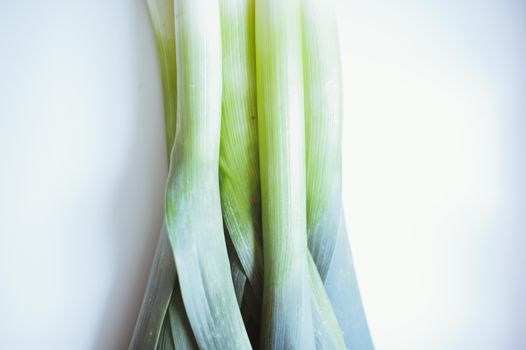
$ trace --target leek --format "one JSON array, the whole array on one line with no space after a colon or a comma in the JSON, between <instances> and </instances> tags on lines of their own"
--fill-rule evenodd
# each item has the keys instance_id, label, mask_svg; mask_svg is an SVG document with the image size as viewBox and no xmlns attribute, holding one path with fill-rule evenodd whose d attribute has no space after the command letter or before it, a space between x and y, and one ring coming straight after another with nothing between
<instances>
[{"instance_id":1,"label":"leek","mask_svg":"<svg viewBox=\"0 0 526 350\"><path fill-rule=\"evenodd\" d=\"M304 57L306 138L307 158L307 213L309 241L309 247L319 272L325 282L326 289L343 334L347 348L368 350L373 348L352 262L343 213L341 193L341 159L342 89L338 39L335 18L330 7L323 0L303 0L303 39Z\"/></svg>"},{"instance_id":2,"label":"leek","mask_svg":"<svg viewBox=\"0 0 526 350\"><path fill-rule=\"evenodd\" d=\"M359 292L347 238L341 198L341 77L336 27L331 9L320 0L192 0L154 0L147 0L157 41L162 76L167 148L171 150L169 175L166 191L166 214L143 302L130 347L134 349L280 349L373 349Z\"/></svg>"},{"instance_id":3,"label":"leek","mask_svg":"<svg viewBox=\"0 0 526 350\"><path fill-rule=\"evenodd\" d=\"M224 219L239 261L257 298L261 300L261 293L263 262L262 252L259 248L261 239L260 214L260 191L257 135L254 30L254 0L220 0L222 44L222 70L223 88L220 154L220 181L221 201Z\"/></svg>"},{"instance_id":4,"label":"leek","mask_svg":"<svg viewBox=\"0 0 526 350\"><path fill-rule=\"evenodd\" d=\"M221 47L219 7L216 0L179 0L175 7L176 29L176 53L178 104L176 136L171 156L170 169L166 192L166 222L174 256L184 305L193 333L200 348L213 349L250 349L250 344L237 303L230 272L230 268L223 231L218 178L219 145L221 110Z\"/></svg>"},{"instance_id":5,"label":"leek","mask_svg":"<svg viewBox=\"0 0 526 350\"><path fill-rule=\"evenodd\" d=\"M164 348L170 344L165 338L172 334L164 330L161 335L161 327L165 328L166 321L165 316L176 279L176 271L165 224L163 224L149 276L145 293L136 324L130 344L130 349L145 349ZM175 36L173 0L146 0L152 23L160 62L166 138L168 154L172 146L175 135L177 98L176 87L175 48Z\"/></svg>"},{"instance_id":6,"label":"leek","mask_svg":"<svg viewBox=\"0 0 526 350\"><path fill-rule=\"evenodd\" d=\"M277 0L257 1L255 22L258 125L262 206L264 269L264 276L262 316L262 344L264 349L314 349L314 342L311 309L311 299L307 268L306 197L303 100L303 86L300 0L283 1Z\"/></svg>"},{"instance_id":7,"label":"leek","mask_svg":"<svg viewBox=\"0 0 526 350\"><path fill-rule=\"evenodd\" d=\"M221 11L223 60L223 93L220 164L221 192L222 206L226 224L231 223L228 236L232 239L237 251L230 253L232 273L238 301L245 288L245 276L240 269L236 253L246 257L261 256L262 250L260 236L260 214L258 205L260 196L257 152L258 150L256 116L254 109L256 99L254 66L255 62L254 43L254 0L220 0ZM312 289L313 317L317 320L315 326L316 330L315 335L317 348L335 349L344 347L343 338L337 321L317 270L309 269L310 284ZM244 318L247 324L247 318L259 320L260 316L259 307L260 297L253 298L250 292L259 290L259 280L262 270L260 263L254 265L252 260L247 260L251 263L244 265L244 272L249 278L252 289L246 291Z\"/></svg>"}]
</instances>

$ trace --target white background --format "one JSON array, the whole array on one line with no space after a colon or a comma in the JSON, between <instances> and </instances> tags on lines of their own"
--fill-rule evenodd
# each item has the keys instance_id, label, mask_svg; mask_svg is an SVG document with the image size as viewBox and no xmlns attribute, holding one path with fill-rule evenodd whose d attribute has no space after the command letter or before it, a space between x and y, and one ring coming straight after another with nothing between
<instances>
[{"instance_id":1,"label":"white background","mask_svg":"<svg viewBox=\"0 0 526 350\"><path fill-rule=\"evenodd\" d=\"M513 350L526 348L526 338L519 333L524 326L525 270L524 186L520 186L524 172L525 100L526 4L520 0L445 0L441 1L339 0L336 5L340 29L345 94L344 157L345 203L355 261L369 323L377 349L484 349ZM126 349L135 320L162 219L162 201L166 171L160 83L155 45L145 5L142 0L40 1L0 1L0 349Z\"/></svg>"}]
</instances>

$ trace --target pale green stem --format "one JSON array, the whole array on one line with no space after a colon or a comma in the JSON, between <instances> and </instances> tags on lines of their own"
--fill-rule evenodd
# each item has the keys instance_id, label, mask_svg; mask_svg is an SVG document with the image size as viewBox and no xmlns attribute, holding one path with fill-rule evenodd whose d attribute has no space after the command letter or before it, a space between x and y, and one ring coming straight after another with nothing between
<instances>
[{"instance_id":1,"label":"pale green stem","mask_svg":"<svg viewBox=\"0 0 526 350\"><path fill-rule=\"evenodd\" d=\"M221 52L220 19L218 2L213 0L179 0L175 7L178 101L177 128L166 193L166 222L175 258L184 306L195 337L200 348L209 349L251 349L250 344L237 302L232 280L223 230L218 175L220 124L221 118Z\"/></svg>"},{"instance_id":2,"label":"pale green stem","mask_svg":"<svg viewBox=\"0 0 526 350\"><path fill-rule=\"evenodd\" d=\"M307 264L306 199L303 97L303 85L300 0L269 0L256 2L256 15L255 22L258 123L263 233L264 275L262 318L262 348L267 349L311 349L315 348L311 308L311 296Z\"/></svg>"},{"instance_id":3,"label":"pale green stem","mask_svg":"<svg viewBox=\"0 0 526 350\"><path fill-rule=\"evenodd\" d=\"M163 223L148 280L142 304L129 348L140 350L173 348L173 342L167 341L166 337L172 336L172 332L161 329L171 326L168 317L166 317L169 304L180 303L174 309L183 314L178 315L178 319L188 322L182 305L173 256L165 224ZM176 90L175 33L173 0L147 0L148 7L156 40L160 65L164 107L167 154L170 154L175 135L177 95ZM190 338L194 337L191 332L184 337ZM183 331L190 327L181 327ZM176 285L175 293L171 293Z\"/></svg>"}]
</instances>

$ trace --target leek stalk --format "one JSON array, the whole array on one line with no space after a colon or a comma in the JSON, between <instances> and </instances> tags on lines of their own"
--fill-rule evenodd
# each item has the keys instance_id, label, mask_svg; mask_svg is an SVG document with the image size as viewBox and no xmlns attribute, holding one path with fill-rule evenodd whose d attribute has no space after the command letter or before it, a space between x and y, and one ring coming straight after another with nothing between
<instances>
[{"instance_id":1,"label":"leek stalk","mask_svg":"<svg viewBox=\"0 0 526 350\"><path fill-rule=\"evenodd\" d=\"M216 0L179 0L175 7L176 29L176 54L178 103L176 136L172 153L166 193L166 222L176 264L184 306L199 348L212 349L250 349L250 344L237 303L230 272L230 268L223 231L218 179L219 145L221 114L221 47L219 6Z\"/></svg>"},{"instance_id":2,"label":"leek stalk","mask_svg":"<svg viewBox=\"0 0 526 350\"><path fill-rule=\"evenodd\" d=\"M310 288L307 267L306 198L303 99L303 83L301 33L301 2L297 0L282 1L278 0L256 1L255 31L256 43L257 99L263 234L264 274L262 317L262 346L266 349L315 349L312 320Z\"/></svg>"},{"instance_id":3,"label":"leek stalk","mask_svg":"<svg viewBox=\"0 0 526 350\"><path fill-rule=\"evenodd\" d=\"M164 318L171 298L173 289L176 284L176 270L165 224L163 224L149 276L145 293L129 348L134 349L145 349L164 348L171 344L164 339L171 333L164 330L161 335L161 327L165 328L164 324L170 324ZM160 64L162 86L167 151L169 155L175 136L177 98L176 85L174 11L173 0L146 0L155 36Z\"/></svg>"}]
</instances>

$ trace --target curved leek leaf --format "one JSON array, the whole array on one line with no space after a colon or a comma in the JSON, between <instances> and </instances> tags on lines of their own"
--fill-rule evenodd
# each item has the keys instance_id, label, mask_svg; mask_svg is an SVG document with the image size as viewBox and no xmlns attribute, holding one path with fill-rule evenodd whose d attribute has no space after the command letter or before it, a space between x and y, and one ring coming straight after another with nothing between
<instances>
[{"instance_id":1,"label":"curved leek leaf","mask_svg":"<svg viewBox=\"0 0 526 350\"><path fill-rule=\"evenodd\" d=\"M321 279L311 254L308 258L308 263L311 285L312 286L313 320L315 336L316 348L318 350L327 350L346 349L342 331Z\"/></svg>"},{"instance_id":2,"label":"curved leek leaf","mask_svg":"<svg viewBox=\"0 0 526 350\"><path fill-rule=\"evenodd\" d=\"M166 313L176 278L176 271L165 225L163 224L149 276L145 293L136 325L134 330L129 348L134 350L145 349L155 349L159 340L163 320Z\"/></svg>"},{"instance_id":3,"label":"curved leek leaf","mask_svg":"<svg viewBox=\"0 0 526 350\"><path fill-rule=\"evenodd\" d=\"M197 350L198 348L195 338L193 335L184 307L180 289L178 284L176 284L173 290L172 296L165 321L168 319L171 327L171 333L173 336L173 343L176 350Z\"/></svg>"}]
</instances>

